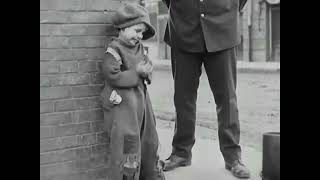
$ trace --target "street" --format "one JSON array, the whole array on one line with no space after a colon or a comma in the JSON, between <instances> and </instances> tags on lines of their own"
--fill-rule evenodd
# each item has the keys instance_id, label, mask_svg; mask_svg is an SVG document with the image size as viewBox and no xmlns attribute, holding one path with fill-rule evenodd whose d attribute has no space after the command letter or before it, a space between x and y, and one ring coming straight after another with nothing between
<instances>
[{"instance_id":1,"label":"street","mask_svg":"<svg viewBox=\"0 0 320 180\"><path fill-rule=\"evenodd\" d=\"M262 151L262 133L273 131L280 132L280 73L238 73L237 88L239 115L241 131L240 144L251 147L259 151ZM173 81L171 73L169 70L156 70L153 75L153 81L149 88L149 92L157 119L161 119L168 120L173 119L174 115L173 92ZM197 124L204 128L200 131L196 129L197 133L196 132L197 137L204 139L210 139L217 140L217 127L216 108L206 75L204 70L202 74L198 91L197 110ZM174 123L171 122L172 125L168 127L174 128Z\"/></svg>"}]
</instances>

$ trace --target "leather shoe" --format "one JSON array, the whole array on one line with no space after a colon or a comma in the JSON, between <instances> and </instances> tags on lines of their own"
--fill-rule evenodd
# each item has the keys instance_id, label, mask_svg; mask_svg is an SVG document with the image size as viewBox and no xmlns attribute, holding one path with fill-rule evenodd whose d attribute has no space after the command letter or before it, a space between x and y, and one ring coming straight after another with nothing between
<instances>
[{"instance_id":1,"label":"leather shoe","mask_svg":"<svg viewBox=\"0 0 320 180\"><path fill-rule=\"evenodd\" d=\"M183 158L175 155L171 155L167 160L163 162L163 171L169 171L174 169L178 167L190 166L191 164L191 158Z\"/></svg>"},{"instance_id":2,"label":"leather shoe","mask_svg":"<svg viewBox=\"0 0 320 180\"><path fill-rule=\"evenodd\" d=\"M240 178L250 178L250 172L249 170L241 161L237 160L233 162L234 163L228 164L226 162L225 167L226 169L230 171L231 171L231 172L235 177Z\"/></svg>"}]
</instances>

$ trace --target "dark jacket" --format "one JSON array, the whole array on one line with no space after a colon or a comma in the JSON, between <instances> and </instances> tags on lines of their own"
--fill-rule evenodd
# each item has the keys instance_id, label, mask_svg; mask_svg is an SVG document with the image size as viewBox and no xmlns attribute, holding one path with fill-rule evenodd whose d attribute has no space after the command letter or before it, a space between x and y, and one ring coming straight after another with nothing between
<instances>
[{"instance_id":1,"label":"dark jacket","mask_svg":"<svg viewBox=\"0 0 320 180\"><path fill-rule=\"evenodd\" d=\"M167 44L174 48L178 48L185 51L192 52L201 52L205 50L205 48L210 52L218 51L234 47L240 43L239 24L239 9L243 8L246 0L202 0L204 1L196 0L161 0L166 4L169 9L169 18L165 33L164 40Z\"/></svg>"}]
</instances>

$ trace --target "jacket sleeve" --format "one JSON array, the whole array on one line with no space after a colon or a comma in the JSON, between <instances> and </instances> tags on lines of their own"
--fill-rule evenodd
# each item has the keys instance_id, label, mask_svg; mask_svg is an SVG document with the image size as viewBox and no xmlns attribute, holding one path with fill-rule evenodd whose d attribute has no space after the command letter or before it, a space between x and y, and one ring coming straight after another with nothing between
<instances>
[{"instance_id":1,"label":"jacket sleeve","mask_svg":"<svg viewBox=\"0 0 320 180\"><path fill-rule=\"evenodd\" d=\"M169 9L170 4L170 0L162 0L163 4L164 2Z\"/></svg>"},{"instance_id":2,"label":"jacket sleeve","mask_svg":"<svg viewBox=\"0 0 320 180\"><path fill-rule=\"evenodd\" d=\"M120 70L121 62L117 61L115 57L109 53L106 53L105 56L104 60L102 63L102 72L106 80L112 87L119 88L129 88L138 86L139 81L141 81L141 80L138 73L137 73L135 69L130 69L123 71Z\"/></svg>"}]
</instances>

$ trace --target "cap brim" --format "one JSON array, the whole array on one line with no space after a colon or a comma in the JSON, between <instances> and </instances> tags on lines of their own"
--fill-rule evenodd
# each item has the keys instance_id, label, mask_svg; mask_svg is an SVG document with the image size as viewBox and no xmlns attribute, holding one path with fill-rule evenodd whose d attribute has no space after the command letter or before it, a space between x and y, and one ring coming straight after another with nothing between
<instances>
[{"instance_id":1,"label":"cap brim","mask_svg":"<svg viewBox=\"0 0 320 180\"><path fill-rule=\"evenodd\" d=\"M142 40L146 40L153 37L155 34L155 30L153 26L147 23L145 23L148 28L147 29L143 34L143 36Z\"/></svg>"}]
</instances>

